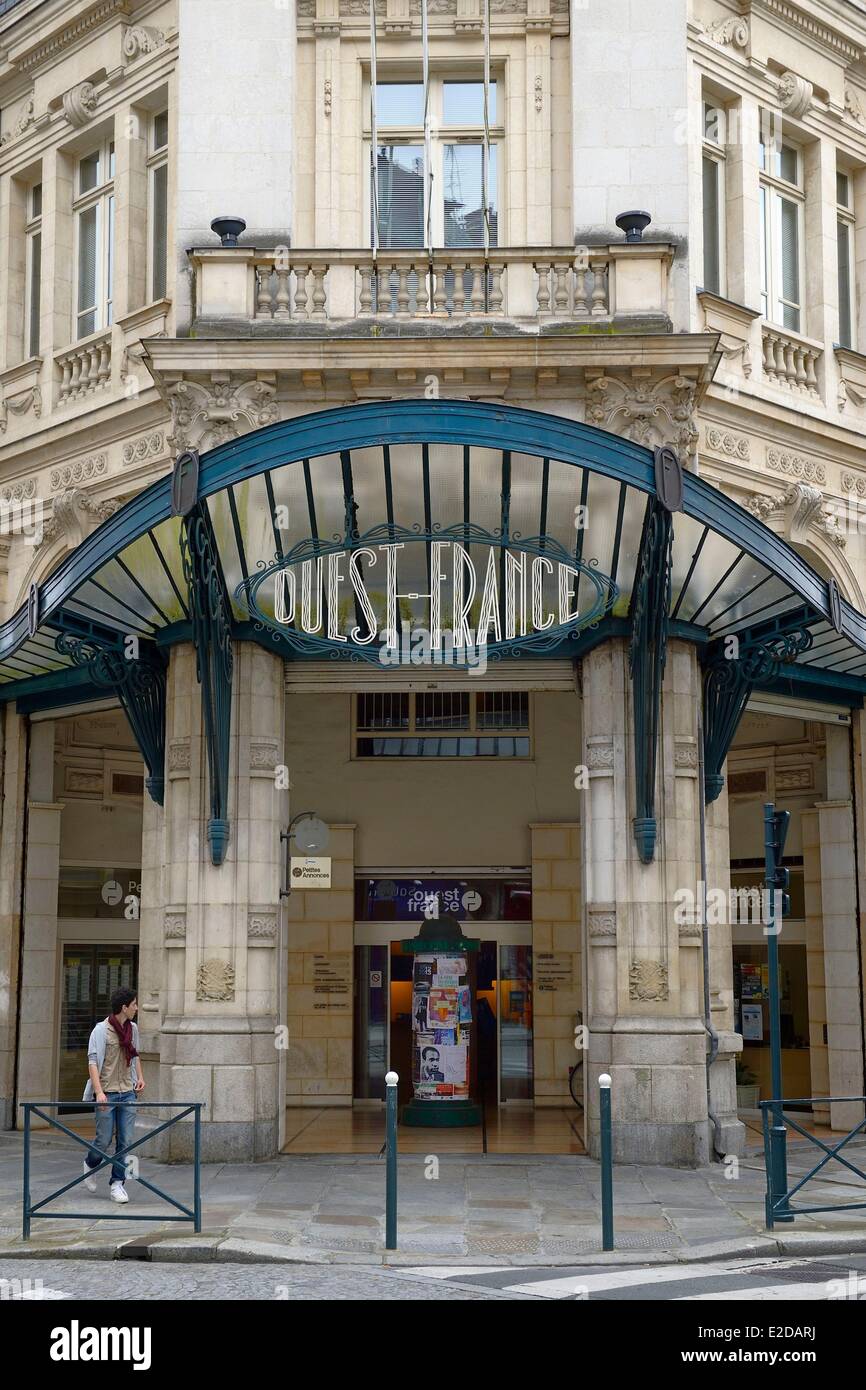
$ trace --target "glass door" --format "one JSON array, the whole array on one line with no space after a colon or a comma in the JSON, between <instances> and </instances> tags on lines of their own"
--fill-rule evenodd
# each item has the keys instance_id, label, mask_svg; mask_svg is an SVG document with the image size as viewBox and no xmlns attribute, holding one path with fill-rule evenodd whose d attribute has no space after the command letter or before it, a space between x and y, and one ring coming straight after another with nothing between
<instances>
[{"instance_id":1,"label":"glass door","mask_svg":"<svg viewBox=\"0 0 866 1390\"><path fill-rule=\"evenodd\" d=\"M499 1095L500 1103L517 1100L532 1101L534 1093L533 1070L532 948L528 945L501 944L499 948L498 1014L499 1018L500 1064L500 1078Z\"/></svg>"},{"instance_id":2,"label":"glass door","mask_svg":"<svg viewBox=\"0 0 866 1390\"><path fill-rule=\"evenodd\" d=\"M355 945L355 992L353 1098L357 1100L384 1100L384 1078L388 1068L389 974L389 949L387 945Z\"/></svg>"},{"instance_id":3,"label":"glass door","mask_svg":"<svg viewBox=\"0 0 866 1390\"><path fill-rule=\"evenodd\" d=\"M138 946L129 944L116 945L108 944L64 944L63 951L59 1081L58 1099L73 1101L80 1100L87 1081L87 1047L91 1031L97 1022L108 1016L111 994L119 987L137 988Z\"/></svg>"}]
</instances>

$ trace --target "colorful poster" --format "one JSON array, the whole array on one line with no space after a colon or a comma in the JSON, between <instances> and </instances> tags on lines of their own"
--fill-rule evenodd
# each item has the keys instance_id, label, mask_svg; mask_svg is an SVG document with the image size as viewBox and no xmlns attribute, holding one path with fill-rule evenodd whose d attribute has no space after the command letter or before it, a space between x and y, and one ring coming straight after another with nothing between
<instances>
[{"instance_id":1,"label":"colorful poster","mask_svg":"<svg viewBox=\"0 0 866 1390\"><path fill-rule=\"evenodd\" d=\"M458 1021L457 1006L457 989L448 989L432 987L430 991L428 1006L428 1017L430 1024L436 1027L451 1028L455 1027Z\"/></svg>"},{"instance_id":2,"label":"colorful poster","mask_svg":"<svg viewBox=\"0 0 866 1390\"><path fill-rule=\"evenodd\" d=\"M426 1032L429 1026L428 1015L428 1007L429 993L414 993L413 998L413 1029L418 1034Z\"/></svg>"},{"instance_id":3,"label":"colorful poster","mask_svg":"<svg viewBox=\"0 0 866 1390\"><path fill-rule=\"evenodd\" d=\"M457 1033L458 1029L444 1029L436 1028L434 1031L434 1040L437 1045L452 1046L458 1042Z\"/></svg>"},{"instance_id":4,"label":"colorful poster","mask_svg":"<svg viewBox=\"0 0 866 1390\"><path fill-rule=\"evenodd\" d=\"M458 996L458 1019L461 1024L471 1022L471 991L469 985L459 987Z\"/></svg>"},{"instance_id":5,"label":"colorful poster","mask_svg":"<svg viewBox=\"0 0 866 1390\"><path fill-rule=\"evenodd\" d=\"M414 963L413 975L414 987L416 992L427 990L431 987L435 966L435 958L417 958Z\"/></svg>"}]
</instances>

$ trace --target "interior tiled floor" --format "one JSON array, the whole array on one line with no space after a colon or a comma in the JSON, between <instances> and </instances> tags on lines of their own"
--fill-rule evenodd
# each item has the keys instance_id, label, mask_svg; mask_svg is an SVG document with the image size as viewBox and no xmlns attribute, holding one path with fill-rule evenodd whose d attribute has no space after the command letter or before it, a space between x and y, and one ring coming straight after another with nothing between
<instances>
[{"instance_id":1,"label":"interior tiled floor","mask_svg":"<svg viewBox=\"0 0 866 1390\"><path fill-rule=\"evenodd\" d=\"M584 1154L582 1114L576 1107L536 1110L503 1108L487 1105L482 1125L460 1129L416 1129L400 1126L398 1132L398 1148L401 1153L425 1153L430 1149L431 1135L435 1133L437 1154ZM355 1109L299 1107L286 1110L286 1140L282 1152L293 1154L371 1154L380 1152L384 1144L384 1112Z\"/></svg>"}]
</instances>

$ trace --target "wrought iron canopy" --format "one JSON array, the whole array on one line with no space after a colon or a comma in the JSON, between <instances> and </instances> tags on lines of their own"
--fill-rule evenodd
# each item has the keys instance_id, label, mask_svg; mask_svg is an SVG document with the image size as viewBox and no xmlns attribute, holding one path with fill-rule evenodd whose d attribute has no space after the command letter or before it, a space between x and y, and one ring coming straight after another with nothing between
<instances>
[{"instance_id":1,"label":"wrought iron canopy","mask_svg":"<svg viewBox=\"0 0 866 1390\"><path fill-rule=\"evenodd\" d=\"M422 623L429 592L430 549L436 538L463 539L470 554L492 545L500 552L568 557L575 569L574 602L586 621L615 623L643 610L634 602L648 504L659 495L653 451L598 429L556 416L504 405L450 400L409 400L348 406L299 416L215 448L199 459L194 502L206 514L232 635L260 641L293 657L322 650L321 641L305 643L298 623L281 635L278 623L261 621L274 612L274 577L290 557L356 551L365 537L387 545L410 533L424 544L403 547L398 560L401 593L420 594L415 620ZM32 698L48 688L84 689L84 676L57 637L97 635L112 645L132 635L157 648L192 638L195 616L182 557L182 525L168 476L128 503L62 562L0 629L0 700ZM812 641L784 670L856 691L866 690L866 619L777 534L702 479L687 473L682 479L682 508L671 516L669 606L671 628L709 645L731 634L749 634L786 616L803 612ZM572 623L556 653L577 655L579 623ZM329 649L339 656L350 655L354 644L334 641ZM503 641L501 655L521 652L521 643Z\"/></svg>"}]
</instances>

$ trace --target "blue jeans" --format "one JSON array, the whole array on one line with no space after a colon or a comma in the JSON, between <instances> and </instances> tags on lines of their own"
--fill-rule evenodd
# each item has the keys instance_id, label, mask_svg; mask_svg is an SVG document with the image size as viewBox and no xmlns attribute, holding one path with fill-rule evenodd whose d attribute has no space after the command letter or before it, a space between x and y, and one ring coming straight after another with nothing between
<instances>
[{"instance_id":1,"label":"blue jeans","mask_svg":"<svg viewBox=\"0 0 866 1390\"><path fill-rule=\"evenodd\" d=\"M106 1093L107 1105L96 1109L95 1141L104 1154L108 1154L113 1134L116 1130L115 1154L132 1142L134 1129L135 1091ZM127 1176L124 1157L120 1162L112 1164L110 1182L124 1181ZM103 1161L101 1155L91 1149L88 1153L85 1160L89 1167L95 1168Z\"/></svg>"}]
</instances>

